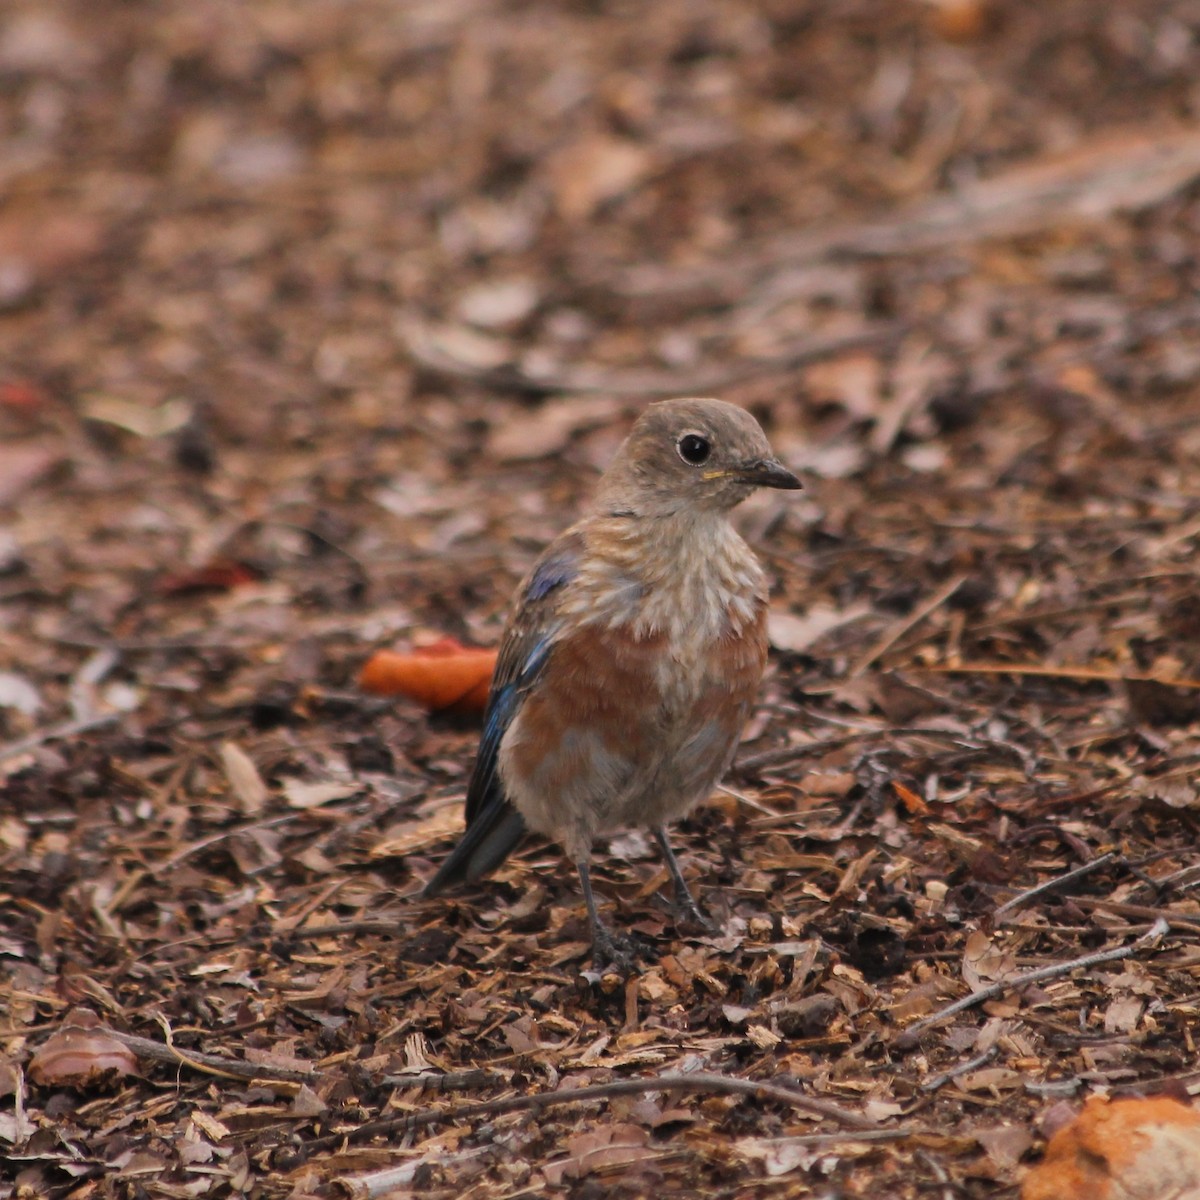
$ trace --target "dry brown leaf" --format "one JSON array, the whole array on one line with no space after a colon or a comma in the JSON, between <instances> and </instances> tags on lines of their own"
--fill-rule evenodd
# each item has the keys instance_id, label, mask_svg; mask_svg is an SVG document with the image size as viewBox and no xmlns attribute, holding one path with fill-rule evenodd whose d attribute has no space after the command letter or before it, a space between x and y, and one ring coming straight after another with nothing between
<instances>
[{"instance_id":1,"label":"dry brown leaf","mask_svg":"<svg viewBox=\"0 0 1200 1200\"><path fill-rule=\"evenodd\" d=\"M73 1010L67 1017L62 1027L51 1035L35 1052L29 1064L29 1077L35 1083L44 1086L90 1089L108 1084L121 1077L137 1073L137 1058L125 1044L103 1030L94 1014L86 1010Z\"/></svg>"},{"instance_id":2,"label":"dry brown leaf","mask_svg":"<svg viewBox=\"0 0 1200 1200\"><path fill-rule=\"evenodd\" d=\"M962 975L973 992L994 981L1003 979L1016 972L1016 960L1012 952L995 945L989 936L977 930L968 936L963 958Z\"/></svg>"},{"instance_id":3,"label":"dry brown leaf","mask_svg":"<svg viewBox=\"0 0 1200 1200\"><path fill-rule=\"evenodd\" d=\"M564 450L573 438L582 433L609 423L621 412L621 403L611 396L573 398L544 404L534 411L511 413L491 428L486 449L499 460L509 462L536 460Z\"/></svg>"},{"instance_id":4,"label":"dry brown leaf","mask_svg":"<svg viewBox=\"0 0 1200 1200\"><path fill-rule=\"evenodd\" d=\"M353 782L320 781L308 782L289 778L282 785L282 790L289 807L302 810L319 807L336 800L346 799L361 790L361 785Z\"/></svg>"},{"instance_id":5,"label":"dry brown leaf","mask_svg":"<svg viewBox=\"0 0 1200 1200\"><path fill-rule=\"evenodd\" d=\"M82 414L90 420L113 426L142 438L150 439L176 433L184 427L193 416L193 409L190 403L179 397L172 398L156 406L151 407L128 398L100 393L93 393L83 398Z\"/></svg>"},{"instance_id":6,"label":"dry brown leaf","mask_svg":"<svg viewBox=\"0 0 1200 1200\"><path fill-rule=\"evenodd\" d=\"M302 1083L293 1099L292 1110L296 1116L305 1117L313 1117L318 1116L327 1111L328 1105L306 1084Z\"/></svg>"},{"instance_id":7,"label":"dry brown leaf","mask_svg":"<svg viewBox=\"0 0 1200 1200\"><path fill-rule=\"evenodd\" d=\"M883 367L878 355L859 352L853 352L816 363L806 369L804 376L805 384L814 401L837 402L851 415L859 419L870 419L877 416L883 384Z\"/></svg>"},{"instance_id":8,"label":"dry brown leaf","mask_svg":"<svg viewBox=\"0 0 1200 1200\"><path fill-rule=\"evenodd\" d=\"M647 149L627 139L600 134L590 134L560 151L550 159L549 168L556 206L565 218L575 221L588 217L601 205L622 195L643 179L652 166L653 158Z\"/></svg>"},{"instance_id":9,"label":"dry brown leaf","mask_svg":"<svg viewBox=\"0 0 1200 1200\"><path fill-rule=\"evenodd\" d=\"M847 795L857 784L857 776L851 771L813 771L805 774L801 782L802 789L807 796L841 798Z\"/></svg>"},{"instance_id":10,"label":"dry brown leaf","mask_svg":"<svg viewBox=\"0 0 1200 1200\"><path fill-rule=\"evenodd\" d=\"M544 1168L547 1181L556 1186L564 1179L572 1179L657 1157L658 1151L648 1146L648 1131L639 1126L630 1124L613 1124L572 1136L567 1142L568 1158L550 1163Z\"/></svg>"},{"instance_id":11,"label":"dry brown leaf","mask_svg":"<svg viewBox=\"0 0 1200 1200\"><path fill-rule=\"evenodd\" d=\"M240 746L233 742L224 742L220 748L220 757L227 780L243 814L247 816L254 816L261 812L268 795L268 789L251 758Z\"/></svg>"},{"instance_id":12,"label":"dry brown leaf","mask_svg":"<svg viewBox=\"0 0 1200 1200\"><path fill-rule=\"evenodd\" d=\"M1016 1167L1020 1160L1033 1143L1034 1139L1033 1133L1025 1125L1005 1124L990 1129L978 1130L975 1135L978 1142L993 1164L1002 1171L1009 1171Z\"/></svg>"},{"instance_id":13,"label":"dry brown leaf","mask_svg":"<svg viewBox=\"0 0 1200 1200\"><path fill-rule=\"evenodd\" d=\"M176 1141L176 1150L183 1165L200 1164L211 1162L215 1156L215 1150L212 1144L201 1136L196 1126L190 1122L182 1137Z\"/></svg>"},{"instance_id":14,"label":"dry brown leaf","mask_svg":"<svg viewBox=\"0 0 1200 1200\"><path fill-rule=\"evenodd\" d=\"M33 486L63 460L62 451L53 447L29 441L0 446L0 506L12 505L28 488Z\"/></svg>"},{"instance_id":15,"label":"dry brown leaf","mask_svg":"<svg viewBox=\"0 0 1200 1200\"><path fill-rule=\"evenodd\" d=\"M374 859L405 856L415 851L423 850L450 836L461 832L463 819L461 805L444 805L419 822L407 822L400 824L394 832L390 831L385 837L371 846L369 856Z\"/></svg>"},{"instance_id":16,"label":"dry brown leaf","mask_svg":"<svg viewBox=\"0 0 1200 1200\"><path fill-rule=\"evenodd\" d=\"M787 1174L798 1169L809 1169L821 1156L825 1148L818 1148L795 1139L750 1137L739 1139L732 1147L739 1155L760 1163L767 1176L772 1178Z\"/></svg>"},{"instance_id":17,"label":"dry brown leaf","mask_svg":"<svg viewBox=\"0 0 1200 1200\"><path fill-rule=\"evenodd\" d=\"M804 653L826 634L867 614L871 610L865 605L856 605L841 609L818 603L807 607L803 615L772 609L768 614L768 635L771 645L777 649L794 653Z\"/></svg>"},{"instance_id":18,"label":"dry brown leaf","mask_svg":"<svg viewBox=\"0 0 1200 1200\"><path fill-rule=\"evenodd\" d=\"M491 280L468 289L458 300L458 314L469 324L485 329L508 330L521 323L533 312L539 301L539 287L533 279L515 278Z\"/></svg>"}]
</instances>

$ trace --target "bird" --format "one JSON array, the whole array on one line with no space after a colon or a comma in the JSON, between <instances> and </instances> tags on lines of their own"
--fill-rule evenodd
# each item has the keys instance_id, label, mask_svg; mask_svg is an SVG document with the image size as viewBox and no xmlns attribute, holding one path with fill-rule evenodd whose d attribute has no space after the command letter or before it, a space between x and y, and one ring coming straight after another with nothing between
<instances>
[{"instance_id":1,"label":"bird","mask_svg":"<svg viewBox=\"0 0 1200 1200\"><path fill-rule=\"evenodd\" d=\"M665 828L709 796L730 765L759 688L767 657L767 581L758 559L730 521L732 510L758 488L797 490L803 485L776 457L758 421L747 410L716 398L685 398L648 403L602 475L587 513L553 540L520 583L502 635L479 746L466 794L464 835L422 891L429 898L458 883L478 883L502 862L532 830L558 843L579 874L596 966L632 969L630 944L601 921L588 867L595 837L624 828L650 829L673 882L676 918L712 928L688 887Z\"/></svg>"}]
</instances>

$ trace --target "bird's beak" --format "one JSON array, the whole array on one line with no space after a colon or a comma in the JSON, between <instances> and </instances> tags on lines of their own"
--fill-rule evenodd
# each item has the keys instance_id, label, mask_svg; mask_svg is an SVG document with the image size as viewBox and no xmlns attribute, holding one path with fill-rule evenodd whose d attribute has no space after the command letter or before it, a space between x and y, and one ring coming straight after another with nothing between
<instances>
[{"instance_id":1,"label":"bird's beak","mask_svg":"<svg viewBox=\"0 0 1200 1200\"><path fill-rule=\"evenodd\" d=\"M801 490L803 486L800 480L776 459L763 459L743 465L733 472L741 481L754 486L766 487L787 490Z\"/></svg>"}]
</instances>

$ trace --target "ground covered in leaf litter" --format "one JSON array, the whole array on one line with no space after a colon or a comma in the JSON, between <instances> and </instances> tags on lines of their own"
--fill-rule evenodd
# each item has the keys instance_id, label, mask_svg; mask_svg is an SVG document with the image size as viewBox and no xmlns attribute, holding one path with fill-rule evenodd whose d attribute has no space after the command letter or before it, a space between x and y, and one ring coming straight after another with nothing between
<instances>
[{"instance_id":1,"label":"ground covered in leaf litter","mask_svg":"<svg viewBox=\"0 0 1200 1200\"><path fill-rule=\"evenodd\" d=\"M1087 1094L1197 1087L1200 620L1194 565L1200 526L1200 135L1195 131L1200 21L1190 3L663 3L646 6L313 0L245 5L15 0L0 14L0 306L0 926L4 1195L285 1197L406 1188L437 1196L1014 1196L1047 1131ZM412 898L452 839L476 735L472 722L362 695L355 674L373 649L437 640L494 645L510 590L539 548L576 513L629 421L647 397L714 391L757 412L809 491L755 500L740 517L773 577L772 671L729 785L676 838L720 937L681 937L660 903L664 872L643 834L622 835L596 857L599 887L617 920L646 942L645 971L630 982L590 976L577 886L553 849L533 845L478 892L427 904ZM660 1075L691 1075L689 1088L563 1095ZM940 1020L917 1025L993 982L1002 986Z\"/></svg>"}]
</instances>

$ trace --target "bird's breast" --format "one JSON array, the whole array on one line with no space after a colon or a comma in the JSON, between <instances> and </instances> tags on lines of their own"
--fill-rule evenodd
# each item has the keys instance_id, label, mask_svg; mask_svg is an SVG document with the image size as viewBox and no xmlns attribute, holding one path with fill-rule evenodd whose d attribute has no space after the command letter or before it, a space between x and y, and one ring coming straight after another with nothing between
<instances>
[{"instance_id":1,"label":"bird's breast","mask_svg":"<svg viewBox=\"0 0 1200 1200\"><path fill-rule=\"evenodd\" d=\"M743 558L701 559L680 570L648 573L618 560L593 557L570 584L558 612L558 624L544 668L501 744L498 766L508 795L531 827L553 837L586 843L594 830L644 823L656 824L682 813L705 794L727 766L758 689L766 657L765 598L762 574L747 547Z\"/></svg>"},{"instance_id":2,"label":"bird's breast","mask_svg":"<svg viewBox=\"0 0 1200 1200\"><path fill-rule=\"evenodd\" d=\"M628 630L636 639L664 638L671 657L685 662L718 642L737 637L758 622L766 596L765 576L752 551L725 519L676 527L647 525L595 533L592 545L563 609L566 620Z\"/></svg>"}]
</instances>

